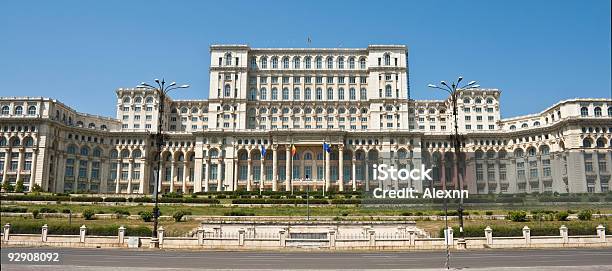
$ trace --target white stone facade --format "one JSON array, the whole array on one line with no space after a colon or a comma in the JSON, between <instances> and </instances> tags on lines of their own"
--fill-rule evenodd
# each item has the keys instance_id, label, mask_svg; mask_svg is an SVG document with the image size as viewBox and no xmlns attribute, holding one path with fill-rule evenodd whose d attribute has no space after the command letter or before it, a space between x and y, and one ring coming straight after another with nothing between
<instances>
[{"instance_id":1,"label":"white stone facade","mask_svg":"<svg viewBox=\"0 0 612 271\"><path fill-rule=\"evenodd\" d=\"M363 49L267 48L251 48L245 45L212 45L211 51L209 100L167 100L164 122L167 137L162 156L163 162L161 191L187 193L239 189L285 191L304 189L304 177L308 175L314 188L341 191L370 190L383 184L373 180L367 166L389 159L402 168L430 167L434 169L434 182L413 182L409 185L421 191L424 187L454 187L453 148L449 136L454 129L450 100L410 100L408 84L407 47L400 45L371 45ZM157 172L156 151L151 136L156 130L159 97L156 92L141 88L121 88L117 90L117 119L80 114L53 99L8 97L0 98L0 170L2 181L15 185L20 179L28 190L37 183L46 191L61 192L90 191L100 193L151 193ZM466 164L460 166L464 173L465 184L471 193L602 192L609 190L612 159L612 102L608 99L589 98L562 101L539 113L506 119L500 119L499 89L474 89L460 92L458 126L464 137L462 151L466 153ZM323 141L331 145L333 151L329 154L322 149ZM267 151L264 158L261 154L262 145ZM297 155L291 156L292 145Z\"/></svg>"}]
</instances>

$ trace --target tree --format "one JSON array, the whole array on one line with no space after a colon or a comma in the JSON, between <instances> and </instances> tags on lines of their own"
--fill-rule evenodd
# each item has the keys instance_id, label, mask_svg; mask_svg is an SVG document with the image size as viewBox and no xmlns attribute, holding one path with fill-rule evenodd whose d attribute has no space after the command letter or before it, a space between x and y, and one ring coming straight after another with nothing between
<instances>
[{"instance_id":1,"label":"tree","mask_svg":"<svg viewBox=\"0 0 612 271\"><path fill-rule=\"evenodd\" d=\"M18 180L14 189L14 192L18 192L19 193L24 192L24 189L23 180L19 180L19 182Z\"/></svg>"},{"instance_id":2,"label":"tree","mask_svg":"<svg viewBox=\"0 0 612 271\"><path fill-rule=\"evenodd\" d=\"M42 189L40 185L36 184L35 183L32 187L32 192L37 193L43 192L42 191Z\"/></svg>"},{"instance_id":3,"label":"tree","mask_svg":"<svg viewBox=\"0 0 612 271\"><path fill-rule=\"evenodd\" d=\"M9 180L5 181L2 185L2 190L5 192L12 192L13 190L13 186L7 181Z\"/></svg>"}]
</instances>

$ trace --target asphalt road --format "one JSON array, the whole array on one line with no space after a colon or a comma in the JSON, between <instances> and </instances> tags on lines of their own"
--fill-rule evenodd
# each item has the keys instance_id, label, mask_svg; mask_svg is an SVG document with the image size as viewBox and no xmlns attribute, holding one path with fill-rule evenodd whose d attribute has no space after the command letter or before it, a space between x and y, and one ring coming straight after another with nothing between
<instances>
[{"instance_id":1,"label":"asphalt road","mask_svg":"<svg viewBox=\"0 0 612 271\"><path fill-rule=\"evenodd\" d=\"M443 269L446 257L445 251L378 252L267 252L221 251L149 250L106 249L38 248L5 248L1 248L2 264L1 270L106 270L110 269L135 271L139 270L204 269L280 270L295 269L306 269L319 270L323 269L342 270L379 269L383 270L400 269ZM569 270L612 270L612 249L566 249L496 250L475 250L451 253L451 267L458 269L481 270L545 270L558 271L562 266ZM41 252L59 253L59 263L17 263L9 261L8 253L26 253ZM524 267L518 269L502 267Z\"/></svg>"}]
</instances>

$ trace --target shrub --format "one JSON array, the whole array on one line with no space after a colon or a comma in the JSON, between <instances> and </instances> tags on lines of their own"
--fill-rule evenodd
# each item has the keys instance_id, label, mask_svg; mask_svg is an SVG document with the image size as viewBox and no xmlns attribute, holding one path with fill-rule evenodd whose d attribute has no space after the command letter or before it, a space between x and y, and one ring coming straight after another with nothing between
<instances>
[{"instance_id":1,"label":"shrub","mask_svg":"<svg viewBox=\"0 0 612 271\"><path fill-rule=\"evenodd\" d=\"M37 210L33 210L32 213L34 219L37 219L39 216L39 211Z\"/></svg>"},{"instance_id":2,"label":"shrub","mask_svg":"<svg viewBox=\"0 0 612 271\"><path fill-rule=\"evenodd\" d=\"M122 197L106 197L105 199L104 197L104 202L126 202L127 200L126 198Z\"/></svg>"},{"instance_id":3,"label":"shrub","mask_svg":"<svg viewBox=\"0 0 612 271\"><path fill-rule=\"evenodd\" d=\"M508 212L508 219L514 222L523 222L527 221L527 213L524 211L512 211Z\"/></svg>"},{"instance_id":4,"label":"shrub","mask_svg":"<svg viewBox=\"0 0 612 271\"><path fill-rule=\"evenodd\" d=\"M171 193L166 193L162 195L162 198L181 198L183 197L182 194L179 194L175 192L169 192Z\"/></svg>"},{"instance_id":5,"label":"shrub","mask_svg":"<svg viewBox=\"0 0 612 271\"><path fill-rule=\"evenodd\" d=\"M578 219L581 220L585 221L587 220L591 220L592 216L592 211L590 210L582 210L578 215Z\"/></svg>"},{"instance_id":6,"label":"shrub","mask_svg":"<svg viewBox=\"0 0 612 271\"><path fill-rule=\"evenodd\" d=\"M411 212L403 212L402 211L401 216L411 216L414 214Z\"/></svg>"},{"instance_id":7,"label":"shrub","mask_svg":"<svg viewBox=\"0 0 612 271\"><path fill-rule=\"evenodd\" d=\"M250 212L234 210L235 211L232 211L224 213L225 216L255 216L255 214L254 212Z\"/></svg>"},{"instance_id":8,"label":"shrub","mask_svg":"<svg viewBox=\"0 0 612 271\"><path fill-rule=\"evenodd\" d=\"M43 207L39 209L39 212L42 213L57 213L57 210L52 208L44 207Z\"/></svg>"},{"instance_id":9,"label":"shrub","mask_svg":"<svg viewBox=\"0 0 612 271\"><path fill-rule=\"evenodd\" d=\"M2 185L2 189L6 192L12 192L13 190L13 186L7 181L9 180L5 181Z\"/></svg>"},{"instance_id":10,"label":"shrub","mask_svg":"<svg viewBox=\"0 0 612 271\"><path fill-rule=\"evenodd\" d=\"M125 216L129 216L130 214L130 212L124 209L116 208L112 208L111 211L116 214L119 215Z\"/></svg>"},{"instance_id":11,"label":"shrub","mask_svg":"<svg viewBox=\"0 0 612 271\"><path fill-rule=\"evenodd\" d=\"M485 215L489 216L493 215L493 211L485 211Z\"/></svg>"},{"instance_id":12,"label":"shrub","mask_svg":"<svg viewBox=\"0 0 612 271\"><path fill-rule=\"evenodd\" d=\"M71 213L71 210L69 209L63 209L61 212L65 214L67 214Z\"/></svg>"},{"instance_id":13,"label":"shrub","mask_svg":"<svg viewBox=\"0 0 612 271\"><path fill-rule=\"evenodd\" d=\"M15 207L10 206L8 207L0 207L0 212L15 213L25 213L27 212L27 208L23 207L19 207L15 206Z\"/></svg>"},{"instance_id":14,"label":"shrub","mask_svg":"<svg viewBox=\"0 0 612 271\"><path fill-rule=\"evenodd\" d=\"M101 202L104 200L100 197L95 197L79 196L75 196L77 197L72 197L71 196L70 201L77 202Z\"/></svg>"},{"instance_id":15,"label":"shrub","mask_svg":"<svg viewBox=\"0 0 612 271\"><path fill-rule=\"evenodd\" d=\"M79 224L72 224L41 221L21 221L19 222L11 223L11 233L22 234L40 234L43 224L48 224L49 234L58 235L78 235L80 226ZM87 225L87 235L104 236L117 236L119 225ZM126 236L151 236L151 229L145 226L128 226L126 229Z\"/></svg>"},{"instance_id":16,"label":"shrub","mask_svg":"<svg viewBox=\"0 0 612 271\"><path fill-rule=\"evenodd\" d=\"M174 217L175 222L180 222L183 217L183 216L187 215L191 215L193 213L186 211L179 211L173 214L173 219Z\"/></svg>"},{"instance_id":17,"label":"shrub","mask_svg":"<svg viewBox=\"0 0 612 271\"><path fill-rule=\"evenodd\" d=\"M568 212L564 211L562 211L558 212L555 216L555 218L559 221L566 221L568 220L568 216L569 216Z\"/></svg>"},{"instance_id":18,"label":"shrub","mask_svg":"<svg viewBox=\"0 0 612 271\"><path fill-rule=\"evenodd\" d=\"M414 214L417 216L423 216L423 212L419 211L418 211Z\"/></svg>"},{"instance_id":19,"label":"shrub","mask_svg":"<svg viewBox=\"0 0 612 271\"><path fill-rule=\"evenodd\" d=\"M40 185L36 184L35 183L32 187L32 192L37 193L43 192L42 191L42 189Z\"/></svg>"},{"instance_id":20,"label":"shrub","mask_svg":"<svg viewBox=\"0 0 612 271\"><path fill-rule=\"evenodd\" d=\"M133 197L132 202L139 203L148 203L153 202L153 199L148 197L137 197L139 198L134 198Z\"/></svg>"},{"instance_id":21,"label":"shrub","mask_svg":"<svg viewBox=\"0 0 612 271\"><path fill-rule=\"evenodd\" d=\"M24 189L23 180L19 180L19 182L18 180L15 186L14 191L14 192L18 192L19 193L24 192Z\"/></svg>"},{"instance_id":22,"label":"shrub","mask_svg":"<svg viewBox=\"0 0 612 271\"><path fill-rule=\"evenodd\" d=\"M149 222L153 219L153 215L152 212L148 211L142 211L138 213L143 220L145 222Z\"/></svg>"},{"instance_id":23,"label":"shrub","mask_svg":"<svg viewBox=\"0 0 612 271\"><path fill-rule=\"evenodd\" d=\"M92 210L88 209L83 211L83 216L85 219L86 220L93 220L94 218L94 214L96 213Z\"/></svg>"}]
</instances>

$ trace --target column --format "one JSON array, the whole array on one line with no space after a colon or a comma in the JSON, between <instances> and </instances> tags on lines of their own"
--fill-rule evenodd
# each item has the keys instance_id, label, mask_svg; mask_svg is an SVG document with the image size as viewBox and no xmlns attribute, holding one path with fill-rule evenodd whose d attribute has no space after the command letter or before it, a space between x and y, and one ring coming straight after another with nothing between
<instances>
[{"instance_id":1,"label":"column","mask_svg":"<svg viewBox=\"0 0 612 271\"><path fill-rule=\"evenodd\" d=\"M128 179L127 194L131 194L132 193L132 189L131 184L132 186L133 168L133 160L131 159L129 160L128 173Z\"/></svg>"},{"instance_id":2,"label":"column","mask_svg":"<svg viewBox=\"0 0 612 271\"><path fill-rule=\"evenodd\" d=\"M356 191L356 165L355 161L356 157L355 156L355 151L354 153L353 151L351 164L352 168L352 179L351 177L352 185L352 191Z\"/></svg>"},{"instance_id":3,"label":"column","mask_svg":"<svg viewBox=\"0 0 612 271\"><path fill-rule=\"evenodd\" d=\"M249 153L249 156L247 162L247 191L251 191L252 190L251 177L251 173L252 161Z\"/></svg>"},{"instance_id":4,"label":"column","mask_svg":"<svg viewBox=\"0 0 612 271\"><path fill-rule=\"evenodd\" d=\"M201 192L202 190L202 177L203 171L202 173L203 167L202 157L197 157L201 155L201 149L196 155L195 161L193 166L194 168L194 178L193 176L194 182L194 192Z\"/></svg>"},{"instance_id":5,"label":"column","mask_svg":"<svg viewBox=\"0 0 612 271\"><path fill-rule=\"evenodd\" d=\"M343 177L344 172L343 157L343 152L344 146L340 146L339 149L339 178L338 183L339 187L339 191L342 192L344 191L344 185L343 180L344 182L344 175Z\"/></svg>"},{"instance_id":6,"label":"column","mask_svg":"<svg viewBox=\"0 0 612 271\"><path fill-rule=\"evenodd\" d=\"M277 174L277 168L278 164L277 155L277 147L275 146L272 147L273 151L273 160L272 179L272 190L274 191L278 191Z\"/></svg>"},{"instance_id":7,"label":"column","mask_svg":"<svg viewBox=\"0 0 612 271\"><path fill-rule=\"evenodd\" d=\"M442 153L441 157L440 170L440 178L442 185L442 189L446 190L446 178L445 173L446 175L445 164L445 153ZM486 174L486 168L483 170L485 170L483 174Z\"/></svg>"},{"instance_id":8,"label":"column","mask_svg":"<svg viewBox=\"0 0 612 271\"><path fill-rule=\"evenodd\" d=\"M263 191L265 186L265 181L264 183L265 177L265 169L264 165L265 163L265 157L262 156L260 162L260 191Z\"/></svg>"},{"instance_id":9,"label":"column","mask_svg":"<svg viewBox=\"0 0 612 271\"><path fill-rule=\"evenodd\" d=\"M329 153L326 151L324 151L325 157L325 190L328 191L329 191L331 183L330 168L330 153Z\"/></svg>"},{"instance_id":10,"label":"column","mask_svg":"<svg viewBox=\"0 0 612 271\"><path fill-rule=\"evenodd\" d=\"M369 191L369 171L370 171L368 159L369 159L366 153L366 157L364 161L365 167L365 190L366 192Z\"/></svg>"},{"instance_id":11,"label":"column","mask_svg":"<svg viewBox=\"0 0 612 271\"><path fill-rule=\"evenodd\" d=\"M35 176L37 164L38 154L38 150L34 150L33 153L32 167L30 171L30 179L29 190L27 191L31 192L32 190L32 188L35 183ZM42 183L41 186L42 188ZM42 178L41 179L42 181Z\"/></svg>"},{"instance_id":12,"label":"column","mask_svg":"<svg viewBox=\"0 0 612 271\"><path fill-rule=\"evenodd\" d=\"M184 162L183 165L183 177L182 188L183 194L187 193L187 181L188 181L190 177L189 162Z\"/></svg>"},{"instance_id":13,"label":"column","mask_svg":"<svg viewBox=\"0 0 612 271\"><path fill-rule=\"evenodd\" d=\"M86 175L87 187L88 190L91 190L91 181L92 183L91 173L93 165L93 162L91 158L88 158L87 161Z\"/></svg>"},{"instance_id":14,"label":"column","mask_svg":"<svg viewBox=\"0 0 612 271\"><path fill-rule=\"evenodd\" d=\"M21 172L23 167L23 163L25 154L24 153L24 149L19 149L19 155L18 162L17 175L16 182L17 182L21 180ZM10 160L9 162L11 162Z\"/></svg>"},{"instance_id":15,"label":"column","mask_svg":"<svg viewBox=\"0 0 612 271\"><path fill-rule=\"evenodd\" d=\"M286 178L285 187L286 191L291 191L291 167L290 163L292 159L290 151L290 146L286 146L286 161L285 159L286 165L286 171L285 169L286 174Z\"/></svg>"},{"instance_id":16,"label":"column","mask_svg":"<svg viewBox=\"0 0 612 271\"><path fill-rule=\"evenodd\" d=\"M78 181L80 177L79 178L80 164L80 160L78 156L76 158L75 156L74 167L74 172L73 177L74 181L73 186L73 193L77 193L78 191ZM19 175L18 174L17 179L19 179Z\"/></svg>"},{"instance_id":17,"label":"column","mask_svg":"<svg viewBox=\"0 0 612 271\"><path fill-rule=\"evenodd\" d=\"M222 178L222 166L224 161L222 159L218 159L217 177L217 191L222 191L222 185L223 187Z\"/></svg>"},{"instance_id":18,"label":"column","mask_svg":"<svg viewBox=\"0 0 612 271\"><path fill-rule=\"evenodd\" d=\"M140 173L138 181L139 181L139 188L138 192L139 194L143 194L148 190L148 186L145 190L145 180L147 180L149 176L149 168L146 162L146 159L142 159L142 163L140 163Z\"/></svg>"},{"instance_id":19,"label":"column","mask_svg":"<svg viewBox=\"0 0 612 271\"><path fill-rule=\"evenodd\" d=\"M204 183L204 192L208 192L209 190L209 184L210 166L210 162L207 158L205 162Z\"/></svg>"},{"instance_id":20,"label":"column","mask_svg":"<svg viewBox=\"0 0 612 271\"><path fill-rule=\"evenodd\" d=\"M115 193L118 194L120 193L120 184L119 184L121 177L121 162L123 161L119 160L117 162L117 172L115 182L116 185L115 189Z\"/></svg>"},{"instance_id":21,"label":"column","mask_svg":"<svg viewBox=\"0 0 612 271\"><path fill-rule=\"evenodd\" d=\"M170 183L170 192L174 192L174 183L176 176L175 168L176 166L174 161L172 161L171 164L171 168Z\"/></svg>"},{"instance_id":22,"label":"column","mask_svg":"<svg viewBox=\"0 0 612 271\"><path fill-rule=\"evenodd\" d=\"M4 183L7 179L7 174L10 163L10 158L9 153L10 155L10 149L7 149L6 153L5 151L5 156L4 160L5 162L3 170L4 173L2 177L2 183ZM57 172L57 168L56 166L56 170Z\"/></svg>"}]
</instances>

